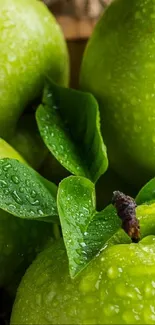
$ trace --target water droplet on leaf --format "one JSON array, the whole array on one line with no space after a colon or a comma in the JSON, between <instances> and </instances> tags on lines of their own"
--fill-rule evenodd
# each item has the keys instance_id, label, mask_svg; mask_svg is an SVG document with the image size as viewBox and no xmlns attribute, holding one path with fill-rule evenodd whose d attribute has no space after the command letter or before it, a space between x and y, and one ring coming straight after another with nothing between
<instances>
[{"instance_id":1,"label":"water droplet on leaf","mask_svg":"<svg viewBox=\"0 0 155 325\"><path fill-rule=\"evenodd\" d=\"M19 196L16 190L14 190L12 194L13 197L15 201L19 204L23 204L23 202L21 198Z\"/></svg>"},{"instance_id":2,"label":"water droplet on leaf","mask_svg":"<svg viewBox=\"0 0 155 325\"><path fill-rule=\"evenodd\" d=\"M40 215L44 215L43 211L40 209L39 208L38 212Z\"/></svg>"},{"instance_id":3,"label":"water droplet on leaf","mask_svg":"<svg viewBox=\"0 0 155 325\"><path fill-rule=\"evenodd\" d=\"M32 204L30 205L38 206L40 202L38 201L40 200L37 200L29 202Z\"/></svg>"}]
</instances>

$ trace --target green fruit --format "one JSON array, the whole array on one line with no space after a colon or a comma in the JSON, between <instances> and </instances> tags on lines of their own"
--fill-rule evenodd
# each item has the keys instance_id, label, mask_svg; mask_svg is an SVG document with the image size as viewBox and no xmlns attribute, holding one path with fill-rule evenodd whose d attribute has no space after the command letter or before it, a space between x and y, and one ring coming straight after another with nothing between
<instances>
[{"instance_id":1,"label":"green fruit","mask_svg":"<svg viewBox=\"0 0 155 325\"><path fill-rule=\"evenodd\" d=\"M37 254L44 246L47 243L48 239L52 237L53 230L52 225L47 224L43 222L28 220L21 219L11 215L4 211L0 210L0 287L6 286L10 283L13 278L15 283L16 281L15 287L18 284L21 277L24 273L29 264L30 264ZM8 157L20 160L21 162L25 162L21 156L10 146L4 140L0 139L0 158Z\"/></svg>"},{"instance_id":2,"label":"green fruit","mask_svg":"<svg viewBox=\"0 0 155 325\"><path fill-rule=\"evenodd\" d=\"M58 183L64 178L69 176L70 174L58 161L51 153L49 153L46 158L42 166L41 167L40 172L44 177L53 182L56 184L60 184Z\"/></svg>"},{"instance_id":3,"label":"green fruit","mask_svg":"<svg viewBox=\"0 0 155 325\"><path fill-rule=\"evenodd\" d=\"M68 55L65 42L61 31L55 19L48 10L44 4L39 1L33 0L12 0L10 4L10 0L0 0L1 15L0 20L1 37L0 48L1 57L0 66L0 104L0 136L7 138L11 137L13 130L18 119L27 104L39 95L43 85L45 75L51 76L55 81L62 85L68 84Z\"/></svg>"},{"instance_id":4,"label":"green fruit","mask_svg":"<svg viewBox=\"0 0 155 325\"><path fill-rule=\"evenodd\" d=\"M125 182L116 172L109 168L104 175L101 176L96 185L96 191L97 209L98 211L102 210L105 207L109 204L110 204L112 199L113 193L114 191L119 190L123 192L128 195L130 195L133 197L135 197L137 193L135 189Z\"/></svg>"},{"instance_id":5,"label":"green fruit","mask_svg":"<svg viewBox=\"0 0 155 325\"><path fill-rule=\"evenodd\" d=\"M102 132L107 148L110 166L130 183L139 187L149 179L155 175L155 103L155 8L155 4L153 0L115 0L105 12L95 29L86 49L83 60L80 79L81 88L94 94L99 101L101 116Z\"/></svg>"},{"instance_id":6,"label":"green fruit","mask_svg":"<svg viewBox=\"0 0 155 325\"><path fill-rule=\"evenodd\" d=\"M52 225L47 224L43 222L34 221L21 219L13 216L4 211L0 210L0 287L9 285L13 278L17 282L16 287L19 282L21 277L24 273L26 269L31 263L37 254L44 246L47 242L52 236Z\"/></svg>"},{"instance_id":7,"label":"green fruit","mask_svg":"<svg viewBox=\"0 0 155 325\"><path fill-rule=\"evenodd\" d=\"M26 162L22 156L11 146L7 143L4 139L0 138L0 159L5 158L9 158L16 159L24 163L26 163Z\"/></svg>"},{"instance_id":8,"label":"green fruit","mask_svg":"<svg viewBox=\"0 0 155 325\"><path fill-rule=\"evenodd\" d=\"M35 119L34 115L32 114L28 114L23 116L19 119L15 133L11 140L9 141L12 146L19 152L34 169L39 169L46 157L48 153L48 149L45 146L40 136Z\"/></svg>"},{"instance_id":9,"label":"green fruit","mask_svg":"<svg viewBox=\"0 0 155 325\"><path fill-rule=\"evenodd\" d=\"M122 244L110 247L93 260L75 280L71 280L69 276L67 255L64 246L62 242L57 242L40 254L27 271L19 287L13 310L11 321L11 325L19 324L23 325L36 324L134 324L154 324L155 320L155 254L154 235L137 244Z\"/></svg>"}]
</instances>

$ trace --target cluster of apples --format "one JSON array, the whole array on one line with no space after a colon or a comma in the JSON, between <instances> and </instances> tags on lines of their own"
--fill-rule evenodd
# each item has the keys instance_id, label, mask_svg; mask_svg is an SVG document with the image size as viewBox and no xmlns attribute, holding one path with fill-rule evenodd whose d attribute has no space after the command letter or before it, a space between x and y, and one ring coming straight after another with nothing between
<instances>
[{"instance_id":1,"label":"cluster of apples","mask_svg":"<svg viewBox=\"0 0 155 325\"><path fill-rule=\"evenodd\" d=\"M1 210L0 215L0 287L5 287L10 292L14 282L18 283L21 277L38 252L42 251L27 271L20 284L13 309L11 320L11 324L140 324L155 324L155 234L151 233L137 244L122 244L109 247L93 260L87 267L75 280L71 280L69 275L67 255L62 239L53 244L52 236L53 226L33 221L21 220ZM93 94L98 101L100 110L102 134L107 147L109 162L108 177L102 178L98 191L102 197L102 191L106 192L110 181L113 189L120 189L121 186L137 190L155 175L155 170L155 45L155 4L153 0L115 0L108 8L98 23L87 46L82 63L80 78L80 88ZM17 159L38 169L42 166L50 166L48 151L45 147L39 135L33 113L36 104L36 100L40 95L46 75L50 76L58 85L68 86L69 74L69 64L67 48L61 31L56 21L42 2L34 0L0 0L0 24L1 28L0 47L1 51L0 76L0 158L8 157ZM155 214L151 204L144 214ZM139 214L144 213L142 205ZM48 247L44 249L48 241Z\"/></svg>"},{"instance_id":2,"label":"cluster of apples","mask_svg":"<svg viewBox=\"0 0 155 325\"><path fill-rule=\"evenodd\" d=\"M0 18L1 34L0 48L1 53L0 72L0 90L0 158L7 157L17 159L22 162L29 165L38 170L47 156L48 152L39 134L35 120L33 107L35 106L35 101L40 95L46 75L52 76L53 80L59 84L64 86L68 85L69 70L67 46L66 46L63 35L55 19L47 9L45 5L39 1L23 0L17 0L11 1L7 0L5 1L0 1L0 6L1 14ZM24 220L14 217L1 209L0 214L0 287L7 287L13 296L17 285L24 271L32 261L36 255L44 246L53 233L53 227L45 223L41 224L35 221L30 221Z\"/></svg>"}]
</instances>

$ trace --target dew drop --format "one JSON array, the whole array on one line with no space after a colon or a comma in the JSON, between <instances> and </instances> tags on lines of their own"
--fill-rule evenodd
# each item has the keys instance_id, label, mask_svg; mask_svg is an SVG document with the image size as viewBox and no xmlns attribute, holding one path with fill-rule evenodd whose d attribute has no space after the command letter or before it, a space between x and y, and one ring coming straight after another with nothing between
<instances>
[{"instance_id":1,"label":"dew drop","mask_svg":"<svg viewBox=\"0 0 155 325\"><path fill-rule=\"evenodd\" d=\"M8 189L4 189L4 194L7 195L9 194L9 190Z\"/></svg>"},{"instance_id":2,"label":"dew drop","mask_svg":"<svg viewBox=\"0 0 155 325\"><path fill-rule=\"evenodd\" d=\"M29 212L31 216L34 216L35 215L34 211L30 210Z\"/></svg>"},{"instance_id":3,"label":"dew drop","mask_svg":"<svg viewBox=\"0 0 155 325\"><path fill-rule=\"evenodd\" d=\"M100 279L98 279L95 285L95 287L98 291L99 290L100 284Z\"/></svg>"},{"instance_id":4,"label":"dew drop","mask_svg":"<svg viewBox=\"0 0 155 325\"><path fill-rule=\"evenodd\" d=\"M45 303L47 303L47 304L52 302L52 301L56 295L57 294L53 291L50 291L45 298Z\"/></svg>"},{"instance_id":5,"label":"dew drop","mask_svg":"<svg viewBox=\"0 0 155 325\"><path fill-rule=\"evenodd\" d=\"M83 207L83 209L85 213L89 213L89 209L85 207Z\"/></svg>"},{"instance_id":6,"label":"dew drop","mask_svg":"<svg viewBox=\"0 0 155 325\"><path fill-rule=\"evenodd\" d=\"M3 189L4 188L8 185L7 184L4 180L0 180L0 185Z\"/></svg>"},{"instance_id":7,"label":"dew drop","mask_svg":"<svg viewBox=\"0 0 155 325\"><path fill-rule=\"evenodd\" d=\"M19 184L19 178L17 176L13 175L11 178L12 180L15 184Z\"/></svg>"},{"instance_id":8,"label":"dew drop","mask_svg":"<svg viewBox=\"0 0 155 325\"><path fill-rule=\"evenodd\" d=\"M44 215L43 211L40 209L39 208L38 212L40 215Z\"/></svg>"},{"instance_id":9,"label":"dew drop","mask_svg":"<svg viewBox=\"0 0 155 325\"><path fill-rule=\"evenodd\" d=\"M80 259L76 258L74 258L74 260L77 265L81 265L81 263L82 263ZM77 249L76 251L78 251Z\"/></svg>"},{"instance_id":10,"label":"dew drop","mask_svg":"<svg viewBox=\"0 0 155 325\"><path fill-rule=\"evenodd\" d=\"M17 203L19 204L23 204L23 202L21 198L19 196L16 190L14 190L12 194L12 196Z\"/></svg>"},{"instance_id":11,"label":"dew drop","mask_svg":"<svg viewBox=\"0 0 155 325\"><path fill-rule=\"evenodd\" d=\"M154 295L155 297L155 290L153 289L151 284L147 283L146 284L144 290L145 297L148 299L151 299L152 297L152 300Z\"/></svg>"},{"instance_id":12,"label":"dew drop","mask_svg":"<svg viewBox=\"0 0 155 325\"><path fill-rule=\"evenodd\" d=\"M107 275L110 279L114 279L118 277L118 272L117 268L111 266L108 270L107 273Z\"/></svg>"},{"instance_id":13,"label":"dew drop","mask_svg":"<svg viewBox=\"0 0 155 325\"><path fill-rule=\"evenodd\" d=\"M29 186L30 184L30 183L27 179L25 182L26 186Z\"/></svg>"},{"instance_id":14,"label":"dew drop","mask_svg":"<svg viewBox=\"0 0 155 325\"><path fill-rule=\"evenodd\" d=\"M35 198L37 194L36 191L32 190L31 195L32 198Z\"/></svg>"},{"instance_id":15,"label":"dew drop","mask_svg":"<svg viewBox=\"0 0 155 325\"><path fill-rule=\"evenodd\" d=\"M107 304L106 306L105 304L104 311L104 315L111 317L111 316L119 313L119 306L117 305Z\"/></svg>"},{"instance_id":16,"label":"dew drop","mask_svg":"<svg viewBox=\"0 0 155 325\"><path fill-rule=\"evenodd\" d=\"M85 242L81 242L80 244L83 248L87 246Z\"/></svg>"},{"instance_id":17,"label":"dew drop","mask_svg":"<svg viewBox=\"0 0 155 325\"><path fill-rule=\"evenodd\" d=\"M36 304L39 306L41 306L42 302L42 298L41 294L37 294L36 297Z\"/></svg>"},{"instance_id":18,"label":"dew drop","mask_svg":"<svg viewBox=\"0 0 155 325\"><path fill-rule=\"evenodd\" d=\"M8 206L11 210L15 210L16 208L17 207L12 204L8 204L10 205Z\"/></svg>"},{"instance_id":19,"label":"dew drop","mask_svg":"<svg viewBox=\"0 0 155 325\"><path fill-rule=\"evenodd\" d=\"M22 187L20 187L19 190L20 193L24 193L24 188Z\"/></svg>"},{"instance_id":20,"label":"dew drop","mask_svg":"<svg viewBox=\"0 0 155 325\"><path fill-rule=\"evenodd\" d=\"M8 170L11 166L11 164L8 164L3 167L4 171L8 171Z\"/></svg>"},{"instance_id":21,"label":"dew drop","mask_svg":"<svg viewBox=\"0 0 155 325\"><path fill-rule=\"evenodd\" d=\"M30 201L30 204L34 206L38 206L40 202L38 201L40 200L36 200L34 201ZM40 211L41 211L41 210L40 209Z\"/></svg>"}]
</instances>

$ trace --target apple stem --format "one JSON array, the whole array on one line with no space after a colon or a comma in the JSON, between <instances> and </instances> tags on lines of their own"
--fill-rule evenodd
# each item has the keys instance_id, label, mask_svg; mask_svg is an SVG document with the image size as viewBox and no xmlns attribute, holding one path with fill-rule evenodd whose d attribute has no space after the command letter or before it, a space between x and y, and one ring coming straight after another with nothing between
<instances>
[{"instance_id":1,"label":"apple stem","mask_svg":"<svg viewBox=\"0 0 155 325\"><path fill-rule=\"evenodd\" d=\"M134 243L138 243L140 239L140 228L138 219L136 217L136 208L137 206L135 200L129 196L128 196L123 193L119 191L115 191L113 192L112 203L117 211L117 215L119 216L122 221L122 229L127 233Z\"/></svg>"}]
</instances>

